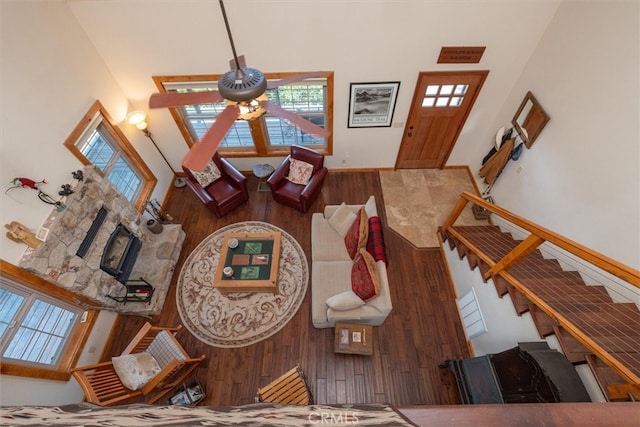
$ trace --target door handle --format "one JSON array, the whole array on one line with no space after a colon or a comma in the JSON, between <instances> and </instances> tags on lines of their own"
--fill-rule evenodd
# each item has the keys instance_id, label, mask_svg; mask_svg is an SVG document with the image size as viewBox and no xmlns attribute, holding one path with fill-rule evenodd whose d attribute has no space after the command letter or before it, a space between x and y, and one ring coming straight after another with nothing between
<instances>
[{"instance_id":1,"label":"door handle","mask_svg":"<svg viewBox=\"0 0 640 427\"><path fill-rule=\"evenodd\" d=\"M412 133L411 130L415 127L412 125L410 126L409 127L409 131L407 135L409 137L413 136L412 135Z\"/></svg>"}]
</instances>

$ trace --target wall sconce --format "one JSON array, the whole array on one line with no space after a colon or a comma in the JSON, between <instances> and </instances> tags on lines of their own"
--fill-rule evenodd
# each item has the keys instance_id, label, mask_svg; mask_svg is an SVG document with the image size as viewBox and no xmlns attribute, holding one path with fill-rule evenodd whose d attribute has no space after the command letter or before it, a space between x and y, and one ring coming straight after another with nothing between
<instances>
[{"instance_id":1,"label":"wall sconce","mask_svg":"<svg viewBox=\"0 0 640 427\"><path fill-rule=\"evenodd\" d=\"M146 112L139 110L130 112L126 117L126 120L128 124L136 126L139 129L150 139L156 149L162 157L170 169L173 175L175 175L175 171L166 157L162 152L158 146L153 138L151 133L148 129L148 125L146 121ZM174 186L179 187L183 187L187 184L183 177L176 177L174 182Z\"/></svg>"}]
</instances>

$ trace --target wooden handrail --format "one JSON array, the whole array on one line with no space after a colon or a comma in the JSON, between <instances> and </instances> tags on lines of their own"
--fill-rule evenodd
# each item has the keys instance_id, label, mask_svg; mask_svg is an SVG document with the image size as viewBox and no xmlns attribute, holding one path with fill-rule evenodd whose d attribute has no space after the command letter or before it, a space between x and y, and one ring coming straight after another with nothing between
<instances>
[{"instance_id":1,"label":"wooden handrail","mask_svg":"<svg viewBox=\"0 0 640 427\"><path fill-rule=\"evenodd\" d=\"M544 300L529 290L526 286L511 275L508 269L537 248L543 243L547 241L563 249L581 259L635 286L640 288L640 271L636 270L547 229L529 221L479 197L464 191L460 197L451 213L440 230L444 237L448 234L457 239L490 267L483 275L484 280L498 276L506 280L535 305L549 316L631 384L640 386L640 376L622 363L615 355L610 353L590 337L586 335L575 325L561 313L555 310ZM458 217L469 202L482 207L530 233L528 237L523 240L499 260L492 259L457 230L452 228Z\"/></svg>"},{"instance_id":2,"label":"wooden handrail","mask_svg":"<svg viewBox=\"0 0 640 427\"><path fill-rule=\"evenodd\" d=\"M463 192L454 209L441 229L444 235L454 223L468 202L478 205L514 224L526 230L538 238L551 243L588 262L637 287L640 288L640 271L636 270L600 253L590 249L576 242L547 229L519 216L514 214L503 208L487 201L482 198L467 192ZM528 254L523 252L519 254L512 254L516 260Z\"/></svg>"}]
</instances>

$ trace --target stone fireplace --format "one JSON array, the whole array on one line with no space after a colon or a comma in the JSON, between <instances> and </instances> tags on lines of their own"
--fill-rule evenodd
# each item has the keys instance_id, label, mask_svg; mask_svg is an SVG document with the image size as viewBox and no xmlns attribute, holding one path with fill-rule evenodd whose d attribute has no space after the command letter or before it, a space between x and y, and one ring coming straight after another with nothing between
<instances>
[{"instance_id":1,"label":"stone fireplace","mask_svg":"<svg viewBox=\"0 0 640 427\"><path fill-rule=\"evenodd\" d=\"M154 234L144 226L145 220L129 201L118 192L108 179L104 178L99 170L91 165L84 169L84 179L73 188L75 192L64 201L66 208L60 212L54 210L44 222L41 230L46 236L42 245L34 250L28 249L19 262L19 266L59 286L92 300L101 308L127 314L150 316L159 313L164 303L185 237L180 224L165 225L161 234ZM134 280L142 278L156 288L150 303L120 303L109 297L121 297L127 293L124 283L127 278ZM125 250L133 250L136 254L129 254L128 261L115 258L125 254Z\"/></svg>"}]
</instances>

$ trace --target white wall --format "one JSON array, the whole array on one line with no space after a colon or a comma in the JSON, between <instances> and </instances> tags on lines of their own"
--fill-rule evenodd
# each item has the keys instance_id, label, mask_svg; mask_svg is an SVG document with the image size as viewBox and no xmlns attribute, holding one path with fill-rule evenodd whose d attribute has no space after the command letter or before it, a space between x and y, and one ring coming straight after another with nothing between
<instances>
[{"instance_id":1,"label":"white wall","mask_svg":"<svg viewBox=\"0 0 640 427\"><path fill-rule=\"evenodd\" d=\"M636 269L640 268L640 103L639 80L640 48L639 3L635 1L608 2L563 2L510 94L493 126L494 131L509 121L527 91L531 90L552 118L530 150L525 150L519 161L509 163L492 191L495 202L510 210ZM468 161L474 171L479 169L481 156ZM487 141L486 152L491 147Z\"/></svg>"},{"instance_id":2,"label":"white wall","mask_svg":"<svg viewBox=\"0 0 640 427\"><path fill-rule=\"evenodd\" d=\"M61 144L94 101L99 98L114 118L121 120L127 110L128 101L64 2L0 2L1 34L1 75L0 176L3 192L14 177L28 177L38 181L46 177L48 184L43 189L52 196L56 196L60 186L71 181L71 172L82 166ZM44 380L2 375L0 379L0 404L58 404L82 401L82 393L73 379L68 382ZM16 189L0 196L0 218L3 225L16 219L28 227L36 230L51 210L51 206L41 203L33 190ZM102 312L80 359L81 364L95 363L98 359L115 318L111 312ZM25 247L5 238L3 232L0 241L0 257L16 265ZM167 177L161 194L166 191ZM150 167L155 168L155 163L150 161ZM132 137L134 145L138 142Z\"/></svg>"},{"instance_id":3,"label":"white wall","mask_svg":"<svg viewBox=\"0 0 640 427\"><path fill-rule=\"evenodd\" d=\"M270 1L235 0L225 2L237 52L245 55L248 64L265 72L331 70L335 72L334 125L334 154L325 160L329 168L352 168L393 167L419 72L426 71L490 69L490 75L462 134L460 144L465 150L486 150L480 142L486 140L487 124L494 122L498 110L521 72L557 7L558 1L497 0L481 1L368 1L278 0ZM76 0L69 5L120 84L134 104L144 107L151 93L157 91L150 76L166 74L209 74L225 72L232 54L217 1L167 1L141 0L125 2L103 2ZM350 82L401 81L394 119L398 127L354 129L347 128ZM151 110L149 124L164 152L177 164L188 149L167 110ZM436 64L440 47L454 45L488 46L480 64ZM241 170L251 170L256 159L232 159ZM260 159L275 165L282 159Z\"/></svg>"},{"instance_id":4,"label":"white wall","mask_svg":"<svg viewBox=\"0 0 640 427\"><path fill-rule=\"evenodd\" d=\"M83 166L62 144L66 138L96 99L100 100L116 122L122 121L129 107L128 99L72 14L66 2L56 1L39 2L3 1L0 5L2 12L1 33L2 53L0 81L2 109L0 139L0 181L2 186L0 219L3 225L15 219L36 231L51 210L51 206L40 202L35 191L28 189L13 189L4 195L4 191L15 177L26 177L37 181L46 178L48 184L40 188L50 195L56 197L61 185L72 181L71 172ZM153 195L162 199L170 183L169 170L141 132L126 125L120 127L160 180ZM25 247L3 237L0 240L0 257L16 265Z\"/></svg>"}]
</instances>

